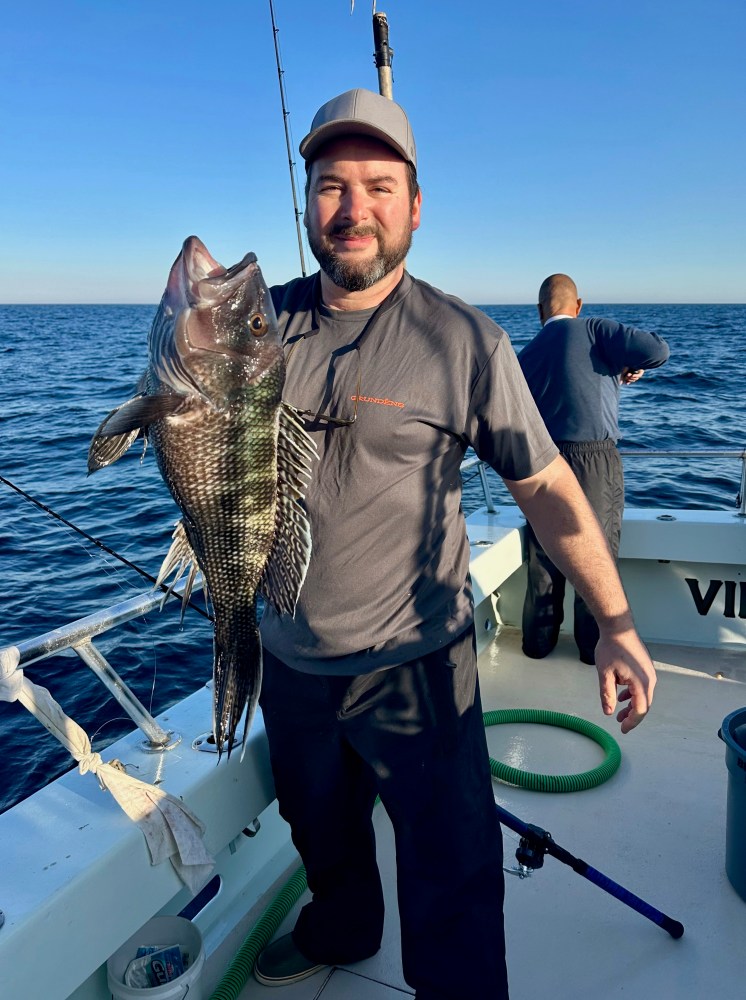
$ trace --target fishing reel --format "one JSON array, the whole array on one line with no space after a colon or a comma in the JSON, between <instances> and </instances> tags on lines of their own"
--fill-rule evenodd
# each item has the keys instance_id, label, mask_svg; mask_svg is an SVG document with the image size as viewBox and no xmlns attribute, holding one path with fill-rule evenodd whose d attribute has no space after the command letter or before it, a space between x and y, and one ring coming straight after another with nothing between
<instances>
[{"instance_id":1,"label":"fishing reel","mask_svg":"<svg viewBox=\"0 0 746 1000\"><path fill-rule=\"evenodd\" d=\"M543 867L545 856L550 847L554 843L549 832L535 825L526 824L517 849L515 855L518 865L517 867L503 867L504 872L522 879L530 877L534 871Z\"/></svg>"}]
</instances>

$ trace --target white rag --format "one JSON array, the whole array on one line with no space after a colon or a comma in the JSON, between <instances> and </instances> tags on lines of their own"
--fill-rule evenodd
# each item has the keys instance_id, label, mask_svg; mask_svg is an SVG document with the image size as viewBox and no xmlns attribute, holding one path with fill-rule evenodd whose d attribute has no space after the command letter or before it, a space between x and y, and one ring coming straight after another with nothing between
<instances>
[{"instance_id":1,"label":"white rag","mask_svg":"<svg viewBox=\"0 0 746 1000\"><path fill-rule=\"evenodd\" d=\"M0 650L0 701L19 701L58 739L78 762L80 773L93 772L102 788L109 790L123 810L142 829L153 866L169 859L180 879L194 894L205 884L214 866L214 860L203 844L204 824L182 801L154 786L126 774L120 761L104 762L99 754L91 751L90 741L85 731L64 712L48 690L28 680L19 666L20 654L16 646Z\"/></svg>"}]
</instances>

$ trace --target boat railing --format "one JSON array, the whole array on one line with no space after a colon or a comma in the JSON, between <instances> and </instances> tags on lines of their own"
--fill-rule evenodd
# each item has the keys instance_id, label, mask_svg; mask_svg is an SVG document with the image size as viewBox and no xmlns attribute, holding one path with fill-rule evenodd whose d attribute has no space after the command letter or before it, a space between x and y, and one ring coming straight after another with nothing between
<instances>
[{"instance_id":1,"label":"boat railing","mask_svg":"<svg viewBox=\"0 0 746 1000\"><path fill-rule=\"evenodd\" d=\"M16 660L19 669L70 649L90 668L145 736L145 748L154 752L173 748L172 734L164 730L118 674L93 642L93 638L162 606L165 599L182 599L182 587L166 593L152 589L37 637L0 650L0 664ZM191 593L202 588L201 578L197 575Z\"/></svg>"},{"instance_id":2,"label":"boat railing","mask_svg":"<svg viewBox=\"0 0 746 1000\"><path fill-rule=\"evenodd\" d=\"M703 458L738 459L741 463L740 489L736 502L738 509L736 516L746 518L746 449L734 450L707 449L701 450L659 449L630 449L620 448L620 453L624 459L659 458ZM486 508L489 513L495 513L496 509L487 475L488 464L474 456L464 460L461 466L461 474L476 468L479 475Z\"/></svg>"}]
</instances>

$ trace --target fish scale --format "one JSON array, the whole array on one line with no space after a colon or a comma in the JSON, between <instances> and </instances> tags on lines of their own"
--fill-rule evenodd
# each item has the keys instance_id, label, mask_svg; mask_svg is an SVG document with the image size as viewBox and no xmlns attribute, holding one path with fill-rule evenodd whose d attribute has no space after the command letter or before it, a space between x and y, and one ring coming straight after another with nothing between
<instances>
[{"instance_id":1,"label":"fish scale","mask_svg":"<svg viewBox=\"0 0 746 1000\"><path fill-rule=\"evenodd\" d=\"M246 708L248 733L259 695L262 670L261 642L257 622L257 598L260 591L281 613L292 614L307 570L311 547L310 528L301 501L310 478L315 449L292 408L281 402L285 363L271 299L253 253L229 269L220 267L197 237L188 238L175 262L149 337L149 365L138 385L138 394L111 412L98 428L89 450L88 466L90 473L115 462L141 434L151 441L161 473L184 517L177 527L157 583L175 574L174 583L193 563L201 570L214 619L213 724L218 753L233 747L240 719ZM190 573L182 600L187 601L194 576Z\"/></svg>"},{"instance_id":2,"label":"fish scale","mask_svg":"<svg viewBox=\"0 0 746 1000\"><path fill-rule=\"evenodd\" d=\"M251 434L258 422L260 405L247 401L242 408L237 406L237 420L227 423L219 417L206 420L199 433L185 440L174 434L176 447L155 449L165 467L185 468L185 462L175 454L179 445L189 444L190 475L199 486L189 494L192 504L182 507L192 527L188 532L192 546L206 582L216 621L215 689L220 693L215 708L214 727L235 733L245 704L252 696L252 685L260 682L260 671L233 673L223 662L239 660L241 650L258 650L259 644L256 610L256 593L273 535L276 503L276 434ZM233 439L231 448L215 448L219 436L213 424L223 433L230 430ZM208 524L209 530L200 531L197 525ZM174 484L182 497L187 490ZM219 522L224 526L219 532L213 529Z\"/></svg>"}]
</instances>

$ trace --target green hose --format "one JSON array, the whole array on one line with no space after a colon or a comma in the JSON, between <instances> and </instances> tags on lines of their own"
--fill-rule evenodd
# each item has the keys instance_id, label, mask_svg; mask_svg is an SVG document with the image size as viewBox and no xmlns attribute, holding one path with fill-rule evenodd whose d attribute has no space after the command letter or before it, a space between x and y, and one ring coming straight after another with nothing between
<instances>
[{"instance_id":1,"label":"green hose","mask_svg":"<svg viewBox=\"0 0 746 1000\"><path fill-rule=\"evenodd\" d=\"M618 768L621 760L621 752L615 739L598 726L578 717L540 709L507 709L483 713L484 727L498 724L515 723L534 723L551 725L573 730L589 737L601 746L606 752L605 762L592 770L572 775L549 775L522 771L490 758L490 766L493 776L505 782L538 791L553 792L579 791L597 786L610 778ZM258 955L271 940L279 926L307 887L305 867L301 865L293 874L266 909L241 946L223 978L211 995L210 1000L236 1000L252 972Z\"/></svg>"},{"instance_id":2,"label":"green hose","mask_svg":"<svg viewBox=\"0 0 746 1000\"><path fill-rule=\"evenodd\" d=\"M236 1000L241 992L253 970L258 955L270 941L284 918L307 888L305 867L301 865L293 874L278 893L259 919L242 945L222 979L211 996L210 1000Z\"/></svg>"},{"instance_id":3,"label":"green hose","mask_svg":"<svg viewBox=\"0 0 746 1000\"><path fill-rule=\"evenodd\" d=\"M484 713L484 726L509 723L535 723L555 726L575 731L589 737L601 746L605 752L605 760L594 769L576 774L564 775L546 774L523 771L490 758L490 768L493 776L507 783L536 791L549 792L572 792L593 788L609 779L617 770L621 761L621 751L615 739L600 727L579 717L542 709L505 709Z\"/></svg>"}]
</instances>

